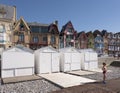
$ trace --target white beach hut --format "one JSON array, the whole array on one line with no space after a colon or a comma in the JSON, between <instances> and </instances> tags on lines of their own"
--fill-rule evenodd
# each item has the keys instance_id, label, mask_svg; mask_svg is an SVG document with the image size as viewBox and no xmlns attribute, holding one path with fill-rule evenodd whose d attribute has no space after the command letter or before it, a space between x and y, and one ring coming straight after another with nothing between
<instances>
[{"instance_id":1,"label":"white beach hut","mask_svg":"<svg viewBox=\"0 0 120 93\"><path fill-rule=\"evenodd\" d=\"M64 72L76 70L80 70L81 68L81 56L82 56L80 52L76 49L74 47L70 47L68 48L64 48L60 49L60 56L61 54L60 59L60 70Z\"/></svg>"},{"instance_id":2,"label":"white beach hut","mask_svg":"<svg viewBox=\"0 0 120 93\"><path fill-rule=\"evenodd\" d=\"M0 48L0 59L1 61L1 57L3 50L4 52L4 48Z\"/></svg>"},{"instance_id":3,"label":"white beach hut","mask_svg":"<svg viewBox=\"0 0 120 93\"><path fill-rule=\"evenodd\" d=\"M82 50L78 50L83 54L82 61L82 65L81 63L82 67L80 67L84 70L89 70L98 68L98 59L97 54L94 50L90 49L80 49Z\"/></svg>"},{"instance_id":4,"label":"white beach hut","mask_svg":"<svg viewBox=\"0 0 120 93\"><path fill-rule=\"evenodd\" d=\"M11 48L4 50L6 51L3 51L2 55L2 59L1 70L2 78L9 77L20 76L33 75L34 73L34 55L32 50L25 47L21 45L16 45L18 46L12 47Z\"/></svg>"},{"instance_id":5,"label":"white beach hut","mask_svg":"<svg viewBox=\"0 0 120 93\"><path fill-rule=\"evenodd\" d=\"M39 49L34 52L35 56L35 70L36 74L50 73L55 72L59 72L60 71L59 67L60 68L59 64L60 56L58 51L52 47L50 46L46 46L48 47L44 47Z\"/></svg>"}]
</instances>

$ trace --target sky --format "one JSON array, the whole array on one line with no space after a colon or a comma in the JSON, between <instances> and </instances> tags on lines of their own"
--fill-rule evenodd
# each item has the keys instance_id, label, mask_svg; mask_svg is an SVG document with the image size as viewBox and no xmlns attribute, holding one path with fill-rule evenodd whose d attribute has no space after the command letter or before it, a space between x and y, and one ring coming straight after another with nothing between
<instances>
[{"instance_id":1,"label":"sky","mask_svg":"<svg viewBox=\"0 0 120 93\"><path fill-rule=\"evenodd\" d=\"M55 21L56 20L58 21L59 29L60 31L62 27L62 26L66 24L69 21L71 21L75 30L78 32L84 31L87 32L91 31L98 30L102 31L103 29L108 31L109 32L114 32L112 33L119 32L120 32L120 0L0 0L0 4L4 4L6 5L13 6L15 5L17 9L17 19L18 19L22 16L26 22L36 22L45 24L49 24Z\"/></svg>"}]
</instances>

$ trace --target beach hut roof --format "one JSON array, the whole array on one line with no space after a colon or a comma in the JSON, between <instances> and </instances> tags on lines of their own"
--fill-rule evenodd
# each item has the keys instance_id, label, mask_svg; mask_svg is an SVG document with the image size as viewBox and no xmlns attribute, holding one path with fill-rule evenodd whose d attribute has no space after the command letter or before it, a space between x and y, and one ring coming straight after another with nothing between
<instances>
[{"instance_id":1,"label":"beach hut roof","mask_svg":"<svg viewBox=\"0 0 120 93\"><path fill-rule=\"evenodd\" d=\"M25 47L22 45L18 44L18 45L12 47L5 50L4 52L8 52L6 51L13 52L26 52L33 53L33 50L29 49L30 48Z\"/></svg>"},{"instance_id":2,"label":"beach hut roof","mask_svg":"<svg viewBox=\"0 0 120 93\"><path fill-rule=\"evenodd\" d=\"M79 52L76 48L72 47L65 47L67 48L62 48L58 51L63 52Z\"/></svg>"},{"instance_id":3,"label":"beach hut roof","mask_svg":"<svg viewBox=\"0 0 120 93\"><path fill-rule=\"evenodd\" d=\"M88 49L79 49L80 52L96 52L92 49L90 48Z\"/></svg>"},{"instance_id":4,"label":"beach hut roof","mask_svg":"<svg viewBox=\"0 0 120 93\"><path fill-rule=\"evenodd\" d=\"M43 47L39 49L35 50L35 52L47 52L45 53L52 52L58 52L57 49L56 49L51 46L45 46L47 47Z\"/></svg>"}]
</instances>

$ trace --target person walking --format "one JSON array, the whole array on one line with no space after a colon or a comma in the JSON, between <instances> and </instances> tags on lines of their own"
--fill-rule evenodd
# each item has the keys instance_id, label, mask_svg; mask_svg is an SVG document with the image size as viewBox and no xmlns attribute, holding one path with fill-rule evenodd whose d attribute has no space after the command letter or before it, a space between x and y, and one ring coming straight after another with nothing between
<instances>
[{"instance_id":1,"label":"person walking","mask_svg":"<svg viewBox=\"0 0 120 93\"><path fill-rule=\"evenodd\" d=\"M103 63L102 72L103 70L103 82L105 85L106 81L105 83L106 79L106 74L107 70L106 63Z\"/></svg>"}]
</instances>

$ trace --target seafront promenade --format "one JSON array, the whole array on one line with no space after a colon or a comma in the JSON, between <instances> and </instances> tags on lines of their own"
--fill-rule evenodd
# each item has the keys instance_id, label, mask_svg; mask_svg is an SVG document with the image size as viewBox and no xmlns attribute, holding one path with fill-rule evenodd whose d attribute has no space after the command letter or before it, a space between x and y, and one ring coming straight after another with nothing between
<instances>
[{"instance_id":1,"label":"seafront promenade","mask_svg":"<svg viewBox=\"0 0 120 93\"><path fill-rule=\"evenodd\" d=\"M82 77L90 79L96 80L96 82L89 83L81 85L74 86L70 87L64 88L44 78L39 76L27 77L22 78L22 77L15 78L7 79L1 79L0 92L3 93L49 93L47 92L56 93L119 93L120 91L119 87L120 85L120 67L111 66L110 64L115 60L120 61L116 58L105 57L99 58L98 59L99 69L101 66L102 62L106 61L108 69L107 76L107 83L105 84L102 83L102 74L100 70L92 71L96 73L90 74L86 74L76 75L74 74L75 76ZM59 82L59 77L58 80ZM9 82L12 81L14 82ZM70 72L69 74L71 74Z\"/></svg>"}]
</instances>

